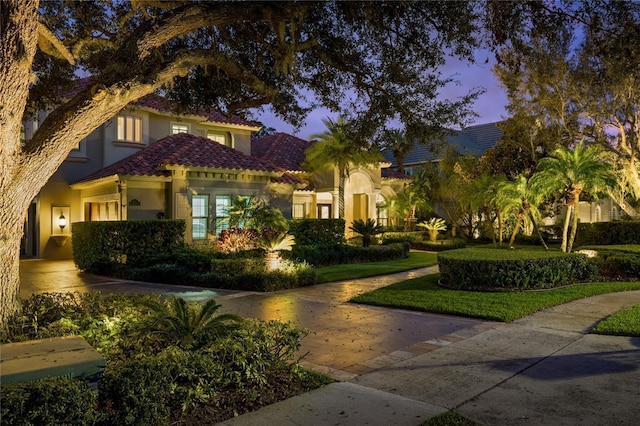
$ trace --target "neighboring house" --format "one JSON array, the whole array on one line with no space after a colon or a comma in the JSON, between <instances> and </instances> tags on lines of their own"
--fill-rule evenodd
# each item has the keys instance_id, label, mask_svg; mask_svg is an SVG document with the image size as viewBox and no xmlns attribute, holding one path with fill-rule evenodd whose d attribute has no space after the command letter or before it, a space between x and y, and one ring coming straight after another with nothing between
<instances>
[{"instance_id":1,"label":"neighboring house","mask_svg":"<svg viewBox=\"0 0 640 426\"><path fill-rule=\"evenodd\" d=\"M502 130L498 127L497 122L493 122L467 127L458 131L452 130L444 138L444 142L441 152L435 153L431 151L427 145L414 142L413 148L405 157L403 163L403 168L408 175L413 175L416 169L427 163L439 161L444 148L448 146L455 148L460 154L467 155L480 156L488 149L496 145L502 136ZM391 162L391 168L397 168L397 164L391 152L387 152L385 158Z\"/></svg>"},{"instance_id":2,"label":"neighboring house","mask_svg":"<svg viewBox=\"0 0 640 426\"><path fill-rule=\"evenodd\" d=\"M25 255L42 258L72 258L71 231L72 222L115 220L186 219L186 240L190 242L212 238L227 226L225 220L233 196L254 196L265 199L289 218L334 218L337 210L337 174L329 171L318 176L311 176L300 169L305 150L313 143L283 133L252 140L251 135L261 127L236 116L228 116L212 109L176 114L169 100L157 95L148 95L131 104L79 143L33 201L26 215L22 251ZM355 219L373 217L384 223L389 215L379 205L402 189L407 177L386 169L391 164L383 163L376 167L353 170L347 186L347 225ZM25 123L25 137L29 138L38 126L36 120Z\"/></svg>"},{"instance_id":3,"label":"neighboring house","mask_svg":"<svg viewBox=\"0 0 640 426\"><path fill-rule=\"evenodd\" d=\"M466 127L458 131L453 131L445 137L445 144L454 148L461 154L479 157L487 150L495 146L501 138L503 133L499 126L499 122L493 122ZM578 212L580 222L584 223L603 222L622 219L619 207L609 198L603 198L596 201L580 201ZM440 155L432 152L425 145L415 142L412 150L406 156L403 163L405 173L412 175L418 167L431 162L436 162L440 160ZM543 224L550 226L558 223L562 223L566 209L562 209L561 215L545 219ZM390 151L384 157L392 163L391 168L398 168L393 155Z\"/></svg>"}]
</instances>

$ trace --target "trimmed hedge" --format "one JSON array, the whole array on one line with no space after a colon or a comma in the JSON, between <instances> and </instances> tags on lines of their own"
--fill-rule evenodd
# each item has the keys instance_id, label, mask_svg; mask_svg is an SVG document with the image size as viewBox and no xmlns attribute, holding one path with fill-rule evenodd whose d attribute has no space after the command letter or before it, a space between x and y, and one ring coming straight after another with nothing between
<instances>
[{"instance_id":1,"label":"trimmed hedge","mask_svg":"<svg viewBox=\"0 0 640 426\"><path fill-rule=\"evenodd\" d=\"M382 246L358 247L347 245L324 246L320 245L312 245L304 246L296 245L290 254L291 258L306 262L317 267L337 264L360 263L373 262L400 259L408 257L410 247L408 243L404 242Z\"/></svg>"},{"instance_id":2,"label":"trimmed hedge","mask_svg":"<svg viewBox=\"0 0 640 426\"><path fill-rule=\"evenodd\" d=\"M308 246L312 245L325 246L343 245L345 241L345 219L296 219L289 222L289 233L295 237L296 246Z\"/></svg>"},{"instance_id":3,"label":"trimmed hedge","mask_svg":"<svg viewBox=\"0 0 640 426\"><path fill-rule=\"evenodd\" d=\"M594 246L582 247L586 249L594 250L598 255L594 258L598 265L601 274L608 277L616 278L621 277L640 278L640 245L611 245L607 246Z\"/></svg>"},{"instance_id":4,"label":"trimmed hedge","mask_svg":"<svg viewBox=\"0 0 640 426\"><path fill-rule=\"evenodd\" d=\"M439 239L435 242L431 242L427 232L419 231L415 232L390 232L382 234L382 244L389 244L407 242L413 250L440 251L464 248L466 247L466 242L462 239Z\"/></svg>"},{"instance_id":5,"label":"trimmed hedge","mask_svg":"<svg viewBox=\"0 0 640 426\"><path fill-rule=\"evenodd\" d=\"M120 278L137 281L185 285L191 285L201 287L250 291L260 291L264 292L295 288L317 284L317 275L315 269L305 264L296 263L289 261L284 262L282 269L271 271L266 271L263 258L259 259L251 258L244 259L238 258L234 259L212 259L210 272L201 272L190 270L177 263L161 263L139 268L122 265L114 270L114 274Z\"/></svg>"},{"instance_id":6,"label":"trimmed hedge","mask_svg":"<svg viewBox=\"0 0 640 426\"><path fill-rule=\"evenodd\" d=\"M149 258L160 256L169 256L184 247L184 234L186 225L184 220L147 220L143 221L115 221L93 222L80 222L72 224L72 237L74 261L78 268L87 272L101 274L107 273L117 265L131 263L138 265L147 262Z\"/></svg>"},{"instance_id":7,"label":"trimmed hedge","mask_svg":"<svg viewBox=\"0 0 640 426\"><path fill-rule=\"evenodd\" d=\"M585 245L603 245L626 244L640 244L640 221L615 221L613 222L583 223L578 224L578 229L574 246L579 247Z\"/></svg>"},{"instance_id":8,"label":"trimmed hedge","mask_svg":"<svg viewBox=\"0 0 640 426\"><path fill-rule=\"evenodd\" d=\"M583 254L519 250L512 250L481 248L469 248L443 252L438 254L438 262L443 285L452 288L466 290L520 290L549 288L595 277L598 268L594 262Z\"/></svg>"}]
</instances>

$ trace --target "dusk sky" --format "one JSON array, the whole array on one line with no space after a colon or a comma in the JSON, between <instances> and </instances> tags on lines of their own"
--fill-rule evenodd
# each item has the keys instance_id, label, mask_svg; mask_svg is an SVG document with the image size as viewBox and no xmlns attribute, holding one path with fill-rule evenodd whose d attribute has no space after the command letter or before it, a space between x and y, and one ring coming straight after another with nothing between
<instances>
[{"instance_id":1,"label":"dusk sky","mask_svg":"<svg viewBox=\"0 0 640 426\"><path fill-rule=\"evenodd\" d=\"M453 60L449 61L441 70L443 77L456 74L455 78L459 81L460 85L449 85L441 90L442 98L456 98L476 87L482 87L487 91L477 99L472 107L479 116L472 124L480 124L497 121L506 118L505 106L508 102L505 93L498 80L491 71L493 57L490 52L481 51L477 54L475 64ZM264 113L256 114L256 119L268 127L273 127L279 132L283 132L295 135L307 141L311 135L321 133L326 129L322 122L324 118L330 116L335 119L338 115L330 113L327 109L318 109L311 112L307 117L306 124L297 133L292 126L276 117L266 108ZM489 62L485 63L488 58Z\"/></svg>"}]
</instances>

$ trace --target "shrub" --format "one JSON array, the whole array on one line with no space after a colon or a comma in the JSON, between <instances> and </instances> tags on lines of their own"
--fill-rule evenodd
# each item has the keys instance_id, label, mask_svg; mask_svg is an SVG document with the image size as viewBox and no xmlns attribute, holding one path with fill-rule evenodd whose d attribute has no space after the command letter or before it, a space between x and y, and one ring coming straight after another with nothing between
<instances>
[{"instance_id":1,"label":"shrub","mask_svg":"<svg viewBox=\"0 0 640 426\"><path fill-rule=\"evenodd\" d=\"M448 287L467 290L488 290L507 289L520 290L542 288L548 288L581 280L585 280L593 277L597 271L597 267L593 261L582 254L520 250L511 250L480 248L455 250L439 253L438 260L442 283Z\"/></svg>"},{"instance_id":2,"label":"shrub","mask_svg":"<svg viewBox=\"0 0 640 426\"><path fill-rule=\"evenodd\" d=\"M210 267L210 272L221 275L229 276L233 276L253 271L257 271L261 272L265 270L265 262L263 257L258 258L239 258L217 259L212 259Z\"/></svg>"},{"instance_id":3,"label":"shrub","mask_svg":"<svg viewBox=\"0 0 640 426\"><path fill-rule=\"evenodd\" d=\"M357 247L348 245L328 246L312 245L314 246L302 246L296 245L291 254L293 258L307 262L315 266L323 266L335 264L361 263L400 259L408 257L409 246L406 242L382 246L364 247Z\"/></svg>"},{"instance_id":4,"label":"shrub","mask_svg":"<svg viewBox=\"0 0 640 426\"><path fill-rule=\"evenodd\" d=\"M123 425L156 425L168 423L171 411L171 393L174 382L171 371L174 367L162 356L148 356L143 358L131 360L112 366L108 365L98 383L98 388L101 406L112 424Z\"/></svg>"},{"instance_id":5,"label":"shrub","mask_svg":"<svg viewBox=\"0 0 640 426\"><path fill-rule=\"evenodd\" d=\"M626 244L640 244L640 221L616 221L612 222L579 223L575 244L576 248L583 245L603 245Z\"/></svg>"},{"instance_id":6,"label":"shrub","mask_svg":"<svg viewBox=\"0 0 640 426\"><path fill-rule=\"evenodd\" d=\"M584 247L579 251L586 250L592 250L597 254L594 258L598 264L601 275L614 278L625 277L640 278L640 245L611 245L609 246L590 246Z\"/></svg>"},{"instance_id":7,"label":"shrub","mask_svg":"<svg viewBox=\"0 0 640 426\"><path fill-rule=\"evenodd\" d=\"M441 251L462 248L466 247L466 242L462 239L454 239L436 240L434 243L430 241L426 232L389 232L382 235L382 244L391 244L401 242L409 242L411 249L431 251Z\"/></svg>"},{"instance_id":8,"label":"shrub","mask_svg":"<svg viewBox=\"0 0 640 426\"><path fill-rule=\"evenodd\" d=\"M439 231L447 231L447 226L445 220L441 218L432 217L429 221L417 224L417 226L427 229L429 236L429 241L433 243L436 241L437 237Z\"/></svg>"},{"instance_id":9,"label":"shrub","mask_svg":"<svg viewBox=\"0 0 640 426\"><path fill-rule=\"evenodd\" d=\"M85 382L68 378L63 379L46 379L42 381L34 382L4 384L0 385L0 389L2 404L0 404L0 416L3 425L68 425L73 426L77 425L94 424L101 420L101 414L97 408L97 392L91 390Z\"/></svg>"},{"instance_id":10,"label":"shrub","mask_svg":"<svg viewBox=\"0 0 640 426\"><path fill-rule=\"evenodd\" d=\"M304 246L310 245L329 246L343 245L345 237L345 223L344 219L295 219L290 222L289 227L289 231L295 238L296 244Z\"/></svg>"},{"instance_id":11,"label":"shrub","mask_svg":"<svg viewBox=\"0 0 640 426\"><path fill-rule=\"evenodd\" d=\"M362 247L369 247L373 238L382 232L383 228L381 225L377 225L373 219L369 218L365 221L361 219L355 220L349 228L352 231L360 235L362 239Z\"/></svg>"},{"instance_id":12,"label":"shrub","mask_svg":"<svg viewBox=\"0 0 640 426\"><path fill-rule=\"evenodd\" d=\"M236 253L254 249L257 247L258 239L258 234L255 230L249 229L230 228L222 231L216 243L216 248L221 252L226 254L231 253Z\"/></svg>"},{"instance_id":13,"label":"shrub","mask_svg":"<svg viewBox=\"0 0 640 426\"><path fill-rule=\"evenodd\" d=\"M74 223L72 237L74 263L82 270L92 273L108 273L115 265L131 263L137 264L150 257L161 255L169 256L184 246L184 238L185 224L184 220L148 220L146 221L126 221L84 222Z\"/></svg>"},{"instance_id":14,"label":"shrub","mask_svg":"<svg viewBox=\"0 0 640 426\"><path fill-rule=\"evenodd\" d=\"M113 424L117 425L212 424L231 418L244 412L328 382L304 372L295 365L302 338L309 332L275 321L245 320L210 338L200 339L199 345L186 345L189 349L164 345L148 345L149 340L140 340L141 332L148 332L149 310L139 304L141 300L160 300L158 296L106 296L70 293L62 296L40 295L26 300L25 316L35 320L40 328L46 328L66 318L74 325L66 331L84 336L92 345L96 342L109 342L114 347L118 341L130 349L126 354L107 350L102 344L96 347L107 358L107 366L98 382L98 391L91 391L84 382L72 379L46 380L34 383L2 384L0 388L2 399L0 406L1 424L30 425L50 424L55 425ZM19 318L15 317L9 321L9 328L15 331L12 342L29 339L36 327L21 327L25 322L11 323ZM180 321L190 321L192 310L183 310ZM191 319L207 328L198 318L207 315L196 315ZM201 338L208 333L201 330Z\"/></svg>"}]
</instances>

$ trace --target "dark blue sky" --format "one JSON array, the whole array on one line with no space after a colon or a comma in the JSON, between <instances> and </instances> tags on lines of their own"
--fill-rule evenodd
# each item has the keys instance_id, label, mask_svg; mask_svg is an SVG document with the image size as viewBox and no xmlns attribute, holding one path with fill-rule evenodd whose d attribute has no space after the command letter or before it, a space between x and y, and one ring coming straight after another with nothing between
<instances>
[{"instance_id":1,"label":"dark blue sky","mask_svg":"<svg viewBox=\"0 0 640 426\"><path fill-rule=\"evenodd\" d=\"M499 82L492 72L493 56L485 51L479 51L476 55L476 63L472 64L451 59L441 70L443 77L453 75L459 81L460 85L449 85L441 90L442 98L455 98L467 93L471 88L482 87L487 91L473 104L473 110L478 114L478 118L470 124L480 124L497 121L506 118L505 106L507 102L505 93ZM306 123L297 133L293 127L273 115L267 108L263 113L256 114L256 119L266 126L273 127L278 131L293 134L307 141L311 135L321 133L326 129L321 120L329 116L333 118L337 116L324 109L318 109L311 112L307 118Z\"/></svg>"}]
</instances>

